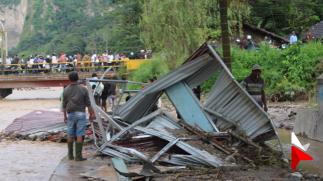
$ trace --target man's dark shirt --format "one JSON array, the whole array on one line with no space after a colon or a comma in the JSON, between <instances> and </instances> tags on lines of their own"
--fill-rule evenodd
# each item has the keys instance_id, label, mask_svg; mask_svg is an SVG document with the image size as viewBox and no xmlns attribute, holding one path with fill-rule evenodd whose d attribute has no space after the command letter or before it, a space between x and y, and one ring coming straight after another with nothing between
<instances>
[{"instance_id":1,"label":"man's dark shirt","mask_svg":"<svg viewBox=\"0 0 323 181\"><path fill-rule=\"evenodd\" d=\"M109 88L109 92L108 95L116 95L116 84L112 83L111 84Z\"/></svg>"},{"instance_id":2,"label":"man's dark shirt","mask_svg":"<svg viewBox=\"0 0 323 181\"><path fill-rule=\"evenodd\" d=\"M111 84L107 82L105 82L103 83L104 87L104 88L102 92L101 97L103 99L107 99L108 95L109 97L109 92Z\"/></svg>"},{"instance_id":3,"label":"man's dark shirt","mask_svg":"<svg viewBox=\"0 0 323 181\"><path fill-rule=\"evenodd\" d=\"M192 89L192 90L195 95L198 99L199 101L201 98L201 93L202 91L200 86L198 86Z\"/></svg>"},{"instance_id":4,"label":"man's dark shirt","mask_svg":"<svg viewBox=\"0 0 323 181\"><path fill-rule=\"evenodd\" d=\"M261 105L263 104L262 99L262 93L264 89L265 85L264 79L260 78L256 80L252 79L251 76L249 76L245 78L245 79L242 83L242 85L253 98L257 103Z\"/></svg>"},{"instance_id":5,"label":"man's dark shirt","mask_svg":"<svg viewBox=\"0 0 323 181\"><path fill-rule=\"evenodd\" d=\"M72 83L64 89L63 98L63 109L65 109L68 113L75 112L85 112L85 108L91 106L87 89L77 83Z\"/></svg>"}]
</instances>

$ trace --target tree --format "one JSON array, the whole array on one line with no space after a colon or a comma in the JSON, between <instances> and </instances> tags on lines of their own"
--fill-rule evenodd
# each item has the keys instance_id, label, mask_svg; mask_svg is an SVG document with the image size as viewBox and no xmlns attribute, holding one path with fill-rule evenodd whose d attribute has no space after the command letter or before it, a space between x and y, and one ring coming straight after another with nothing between
<instances>
[{"instance_id":1,"label":"tree","mask_svg":"<svg viewBox=\"0 0 323 181\"><path fill-rule=\"evenodd\" d=\"M322 10L317 7L321 1L317 0L286 0L282 1L278 0L274 0L270 1L266 0L254 0L250 2L251 6L251 13L250 22L257 25L262 28L268 29L269 30L283 35L288 34L292 31L302 32L315 23L319 21L321 14L317 13Z\"/></svg>"},{"instance_id":2,"label":"tree","mask_svg":"<svg viewBox=\"0 0 323 181\"><path fill-rule=\"evenodd\" d=\"M209 30L207 26L208 20L208 6L215 5L215 1L209 0L198 1L192 0L144 0L143 7L142 19L140 23L142 30L141 34L145 44L149 48L154 50L154 52L160 52L161 56L163 56L167 63L170 69L172 69L182 62L184 56L187 56L195 50L200 44L207 39Z\"/></svg>"}]
</instances>

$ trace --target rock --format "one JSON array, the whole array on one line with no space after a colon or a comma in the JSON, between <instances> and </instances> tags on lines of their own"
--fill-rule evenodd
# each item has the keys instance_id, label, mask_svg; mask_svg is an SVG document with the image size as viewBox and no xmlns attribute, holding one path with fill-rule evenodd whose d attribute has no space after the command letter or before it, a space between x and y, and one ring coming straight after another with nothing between
<instances>
[{"instance_id":1,"label":"rock","mask_svg":"<svg viewBox=\"0 0 323 181\"><path fill-rule=\"evenodd\" d=\"M18 136L17 135L13 133L13 134L10 135L10 139L14 139Z\"/></svg>"},{"instance_id":2,"label":"rock","mask_svg":"<svg viewBox=\"0 0 323 181\"><path fill-rule=\"evenodd\" d=\"M236 163L236 159L231 155L230 155L226 157L225 160L226 162L235 163Z\"/></svg>"},{"instance_id":3,"label":"rock","mask_svg":"<svg viewBox=\"0 0 323 181\"><path fill-rule=\"evenodd\" d=\"M290 176L293 181L298 181L302 179L303 177L303 175L302 174L298 172L293 172L295 173L291 173Z\"/></svg>"},{"instance_id":4,"label":"rock","mask_svg":"<svg viewBox=\"0 0 323 181\"><path fill-rule=\"evenodd\" d=\"M289 162L289 160L287 158L283 158L282 160L283 162L288 164Z\"/></svg>"},{"instance_id":5,"label":"rock","mask_svg":"<svg viewBox=\"0 0 323 181\"><path fill-rule=\"evenodd\" d=\"M278 123L277 127L279 128L283 128L284 126L284 124L282 123Z\"/></svg>"},{"instance_id":6,"label":"rock","mask_svg":"<svg viewBox=\"0 0 323 181\"><path fill-rule=\"evenodd\" d=\"M29 134L28 139L34 141L37 139L37 136L35 135L30 135Z\"/></svg>"},{"instance_id":7,"label":"rock","mask_svg":"<svg viewBox=\"0 0 323 181\"><path fill-rule=\"evenodd\" d=\"M316 174L307 174L303 176L305 177L303 178L310 180L320 180L320 176Z\"/></svg>"},{"instance_id":8,"label":"rock","mask_svg":"<svg viewBox=\"0 0 323 181\"><path fill-rule=\"evenodd\" d=\"M297 115L297 113L293 111L292 110L288 116L289 117L291 117Z\"/></svg>"},{"instance_id":9,"label":"rock","mask_svg":"<svg viewBox=\"0 0 323 181\"><path fill-rule=\"evenodd\" d=\"M283 127L288 130L293 130L293 127L295 127L291 124L287 124Z\"/></svg>"}]
</instances>

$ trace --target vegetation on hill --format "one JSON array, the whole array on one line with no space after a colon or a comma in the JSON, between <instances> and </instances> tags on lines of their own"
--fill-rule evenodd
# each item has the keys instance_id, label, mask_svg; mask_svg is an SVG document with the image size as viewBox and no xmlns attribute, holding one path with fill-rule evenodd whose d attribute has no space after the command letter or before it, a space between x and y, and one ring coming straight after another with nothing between
<instances>
[{"instance_id":1,"label":"vegetation on hill","mask_svg":"<svg viewBox=\"0 0 323 181\"><path fill-rule=\"evenodd\" d=\"M21 0L1 0L0 3L0 5L5 6L10 6L19 4Z\"/></svg>"},{"instance_id":2,"label":"vegetation on hill","mask_svg":"<svg viewBox=\"0 0 323 181\"><path fill-rule=\"evenodd\" d=\"M220 33L218 0L205 0L201 1L189 0L104 0L51 0L47 1L39 0L31 0L29 6L23 32L19 45L9 53L23 55L57 53L63 50L67 53L86 52L99 52L108 49L114 51L137 51L144 48L154 50L159 59L164 59L169 68L173 68L180 64L183 56L189 54L204 41L210 38L214 39L219 38ZM256 0L237 0L230 1L229 14L229 27L232 35L241 34L242 22L247 22L283 35L287 35L293 30L300 32L319 20L323 18L323 5L321 0L294 0L278 1ZM0 4L7 5L19 4L20 0L2 0Z\"/></svg>"},{"instance_id":3,"label":"vegetation on hill","mask_svg":"<svg viewBox=\"0 0 323 181\"><path fill-rule=\"evenodd\" d=\"M56 0L47 1L39 0L33 0L31 7L28 11L21 40L18 46L10 52L16 54L27 56L37 54L47 54L64 52L69 54L73 54L79 52L87 52L91 53L96 52L102 52L106 50L117 51L133 51L144 47L139 37L139 27L138 27L141 9L138 1L126 0L115 1L107 0L70 0L66 1Z\"/></svg>"},{"instance_id":4,"label":"vegetation on hill","mask_svg":"<svg viewBox=\"0 0 323 181\"><path fill-rule=\"evenodd\" d=\"M260 0L256 0L254 1L250 1L251 13L247 20L253 24L266 29L282 35L290 34L291 31L296 31L298 34L305 30L310 26L319 21L323 19L323 0Z\"/></svg>"},{"instance_id":5,"label":"vegetation on hill","mask_svg":"<svg viewBox=\"0 0 323 181\"><path fill-rule=\"evenodd\" d=\"M292 100L296 97L302 95L313 96L315 93L316 79L323 71L323 44L319 42L312 42L305 44L297 44L283 50L281 49L272 48L264 42L259 49L248 51L235 47L232 50L232 71L237 81L240 82L251 73L251 67L255 64L259 64L263 69L262 77L263 77L266 83L266 93L276 100L285 100L287 99ZM165 75L169 70L166 64L159 59L157 59L141 66L140 69L132 74L132 78L138 81L146 81L153 76L157 76L157 77ZM208 91L215 81L216 77L214 77L210 80L205 82L202 86L203 90Z\"/></svg>"}]
</instances>

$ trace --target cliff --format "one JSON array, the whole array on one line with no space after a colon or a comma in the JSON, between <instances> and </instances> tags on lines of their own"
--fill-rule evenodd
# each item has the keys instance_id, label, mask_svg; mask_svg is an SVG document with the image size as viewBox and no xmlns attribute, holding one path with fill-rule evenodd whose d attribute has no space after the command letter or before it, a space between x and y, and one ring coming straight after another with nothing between
<instances>
[{"instance_id":1,"label":"cliff","mask_svg":"<svg viewBox=\"0 0 323 181\"><path fill-rule=\"evenodd\" d=\"M8 33L8 47L11 48L17 45L19 41L20 37L22 33L25 21L25 18L27 14L28 4L28 0L19 0L21 1L11 3L1 4L0 2L0 20L4 25L5 28Z\"/></svg>"}]
</instances>

